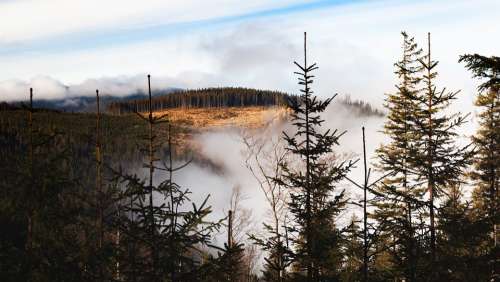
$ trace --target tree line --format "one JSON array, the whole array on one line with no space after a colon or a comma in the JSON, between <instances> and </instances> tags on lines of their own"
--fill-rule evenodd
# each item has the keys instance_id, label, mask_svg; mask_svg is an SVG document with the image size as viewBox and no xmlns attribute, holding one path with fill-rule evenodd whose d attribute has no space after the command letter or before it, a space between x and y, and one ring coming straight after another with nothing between
<instances>
[{"instance_id":1,"label":"tree line","mask_svg":"<svg viewBox=\"0 0 500 282\"><path fill-rule=\"evenodd\" d=\"M402 32L402 55L395 64L396 90L386 96L385 107L387 112L384 133L388 141L377 148L372 170L368 166L365 146L370 140L362 129L363 161L339 154L344 133L324 127L321 115L336 98L320 99L313 94L312 83L317 65L307 60L307 40L304 32L304 62L295 62L301 94L287 101L291 114L292 129L287 131L278 139L244 136L243 141L247 149L245 165L256 179L268 205L271 217L263 223L263 233L236 235L242 220L235 202L225 217L214 221L207 219L212 212L208 195L200 202L191 201L191 191L176 183L176 174L190 164L174 160L172 136L175 129L165 115L153 115L154 110L183 103L179 93L163 104L151 96L151 81L148 75L149 96L136 107L128 108L142 125L136 152L141 155L141 168L124 168L106 158L106 152L114 149L108 145L103 121L111 117L101 113L98 90L96 94L97 111L92 119L94 125L88 135L87 150L82 154L94 156L85 163L67 134L43 117L48 113L37 111L32 105L33 89L30 94L30 103L17 112L23 120L14 125L1 119L0 208L0 274L3 281L493 281L499 280L500 255L498 225L500 220L498 194L500 150L500 57L465 54L458 59L480 81L476 101L479 123L478 131L466 145L458 142L461 127L470 117L451 112L449 107L460 93L437 87L437 61L432 57L430 33L423 51L411 36ZM260 97L256 93L223 100L216 90L207 103L214 107L231 106ZM249 248L256 246L263 251L264 261L261 274L248 272ZM363 191L363 200L351 198L343 187L346 182ZM360 162L364 171L363 183L352 181L350 175ZM205 92L200 90L198 98L189 98L183 107L198 107ZM214 245L214 235L223 230L227 235L224 245ZM347 223L342 220L354 207L362 207L362 217L352 214ZM463 195L466 188L472 192L470 198Z\"/></svg>"},{"instance_id":2,"label":"tree line","mask_svg":"<svg viewBox=\"0 0 500 282\"><path fill-rule=\"evenodd\" d=\"M277 91L261 90L248 88L234 87L224 87L222 88L212 88L178 91L164 95L152 98L151 105L153 111L159 111L174 108L213 108L236 107L261 106L282 106L287 105L287 100L292 99L293 96ZM110 103L107 108L109 112L116 114L121 114L137 112L147 112L149 108L149 99L139 99L137 100Z\"/></svg>"}]
</instances>

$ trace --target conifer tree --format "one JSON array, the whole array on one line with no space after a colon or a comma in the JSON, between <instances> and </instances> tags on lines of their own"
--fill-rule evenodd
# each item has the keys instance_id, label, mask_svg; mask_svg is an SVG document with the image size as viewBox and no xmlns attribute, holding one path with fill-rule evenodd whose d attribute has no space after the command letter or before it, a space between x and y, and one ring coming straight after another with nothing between
<instances>
[{"instance_id":1,"label":"conifer tree","mask_svg":"<svg viewBox=\"0 0 500 282\"><path fill-rule=\"evenodd\" d=\"M363 276L360 270L362 269L363 265L364 248L363 243L361 239L362 235L362 231L359 226L359 218L358 220L354 214L350 220L350 224L345 229L345 233L343 247L344 260L341 275L341 281L363 281Z\"/></svg>"},{"instance_id":2,"label":"conifer tree","mask_svg":"<svg viewBox=\"0 0 500 282\"><path fill-rule=\"evenodd\" d=\"M93 160L95 164L95 190L92 194L84 187L77 197L87 200L90 204L91 211L86 215L84 211L80 216L83 220L90 220L81 226L85 228L86 238L85 246L87 249L87 256L85 265L86 273L90 279L98 281L105 281L119 278L119 257L117 253L119 245L119 234L116 227L112 222L119 218L119 204L121 191L118 183L112 181L106 184L105 180L106 168L104 148L106 144L103 136L105 116L101 114L101 106L99 90L96 90L96 106L95 133L91 139L94 143L95 157ZM84 210L89 206L85 206Z\"/></svg>"},{"instance_id":3,"label":"conifer tree","mask_svg":"<svg viewBox=\"0 0 500 282\"><path fill-rule=\"evenodd\" d=\"M488 253L490 257L489 264L492 275L491 279L499 279L500 273L499 264L500 250L499 243L500 237L499 233L500 215L498 211L500 207L499 189L500 175L500 63L500 58L495 56L489 57L476 54L461 56L459 62L466 62L466 68L472 71L474 77L484 80L478 87L478 93L475 104L483 110L478 114L479 120L479 128L473 140L477 150L474 160L474 169L471 175L473 180L476 184L476 188L474 192L475 208L478 221L486 222L488 233L492 235L488 240L489 249Z\"/></svg>"},{"instance_id":4,"label":"conifer tree","mask_svg":"<svg viewBox=\"0 0 500 282\"><path fill-rule=\"evenodd\" d=\"M451 186L447 191L440 206L440 219L438 227L440 234L437 238L437 247L441 257L438 266L439 277L440 281L492 281L489 277L491 276L488 256L484 254L484 236L486 229L482 225L473 215L473 208L469 202L463 201L463 195L459 186Z\"/></svg>"},{"instance_id":5,"label":"conifer tree","mask_svg":"<svg viewBox=\"0 0 500 282\"><path fill-rule=\"evenodd\" d=\"M139 117L148 123L148 134L145 138L148 147L143 151L147 153L147 162L144 166L149 172L146 181L135 175L117 173L127 185L124 196L129 198L130 205L124 205L120 222L122 238L122 244L125 248L122 256L123 268L119 271L130 281L195 281L199 279L198 271L202 263L196 258L200 256L198 247L210 244L212 232L219 227L219 223L213 223L206 220L212 209L207 205L208 195L199 207L190 201L189 197L190 191L182 188L173 181L173 173L183 168L190 162L174 167L172 151L172 131L169 124L168 136L167 161L162 162L162 166L157 164L161 158L158 153L162 147L162 143L155 129L158 124L167 122L164 115L154 116L150 103L147 115L138 112ZM166 179L156 185L153 179L155 170L168 173ZM151 94L150 81L148 75L149 93L150 102ZM186 208L185 204L192 204L192 209ZM154 201L155 196L158 200Z\"/></svg>"},{"instance_id":6,"label":"conifer tree","mask_svg":"<svg viewBox=\"0 0 500 282\"><path fill-rule=\"evenodd\" d=\"M428 197L427 206L429 213L429 235L430 257L431 279L439 279L436 270L437 255L436 240L437 233L436 222L436 205L448 188L456 186L460 183L464 168L470 163L472 152L469 145L459 147L456 143L458 135L457 131L460 126L466 122L466 117L460 113L447 114L447 109L460 91L450 92L445 89L437 90L436 82L437 74L435 68L439 62L432 60L431 54L430 33L428 33L428 49L425 58L419 60L424 70L423 81L424 87L418 98L417 108L413 114L414 124L413 128L415 136L415 142L411 151L412 155L410 160L412 169L418 176L418 180L423 182Z\"/></svg>"},{"instance_id":7,"label":"conifer tree","mask_svg":"<svg viewBox=\"0 0 500 282\"><path fill-rule=\"evenodd\" d=\"M79 238L82 229L76 216L81 206L79 202L74 200L75 191L78 187L77 183L71 176L68 153L68 138L54 126L42 126L42 119L38 109L33 107L33 90L30 88L30 103L27 109L28 114L25 124L25 131L11 136L20 146L14 147L9 144L1 150L0 171L1 178L0 187L2 194L0 205L1 223L2 234L0 238L0 269L1 279L7 281L84 281L86 275L81 267L81 252Z\"/></svg>"},{"instance_id":8,"label":"conifer tree","mask_svg":"<svg viewBox=\"0 0 500 282\"><path fill-rule=\"evenodd\" d=\"M379 223L379 228L382 236L394 236L396 246L393 253L393 272L404 277L408 281L416 281L416 273L418 241L416 237L413 218L418 211L418 200L423 192L416 185L416 175L412 170L410 162L412 148L416 141L416 136L413 131L414 121L413 117L418 110L418 98L420 94L420 85L422 67L418 60L422 57L422 49L418 47L413 37L402 31L403 42L402 47L402 58L395 65L396 69L395 73L399 80L396 93L387 95L385 107L388 111L387 121L384 126L384 133L390 138L389 142L377 149L378 169L384 173L393 172L390 176L384 179L378 187L378 192L385 196L375 202L377 208L374 215Z\"/></svg>"},{"instance_id":9,"label":"conifer tree","mask_svg":"<svg viewBox=\"0 0 500 282\"><path fill-rule=\"evenodd\" d=\"M242 281L247 277L244 277L243 262L245 253L244 244L235 240L235 234L234 230L235 224L235 215L233 210L229 210L227 218L228 226L227 235L227 241L224 246L222 254L219 254L218 263L222 277L222 281Z\"/></svg>"},{"instance_id":10,"label":"conifer tree","mask_svg":"<svg viewBox=\"0 0 500 282\"><path fill-rule=\"evenodd\" d=\"M311 87L313 76L311 72L318 68L315 64L307 64L306 34L304 32L304 65L294 62L298 68L299 84L303 86L300 98L296 101L291 101L292 115L292 120L296 130L292 136L284 132L284 138L287 143L289 151L300 159L303 165L299 170L295 170L286 162L282 164L283 174L277 181L281 184L291 189L289 207L290 212L295 222L295 226L289 228L290 233L294 233L291 239L293 249L292 258L298 279L304 279L308 281L317 281L338 279L341 257L339 243L341 235L336 225L336 216L343 210L346 203L345 193L336 187L336 183L341 180L350 168L352 163L331 164L324 158L333 152L333 146L337 145L341 135L337 131L323 130L321 127L324 121L319 114L327 108L333 98L321 100L314 96Z\"/></svg>"}]
</instances>

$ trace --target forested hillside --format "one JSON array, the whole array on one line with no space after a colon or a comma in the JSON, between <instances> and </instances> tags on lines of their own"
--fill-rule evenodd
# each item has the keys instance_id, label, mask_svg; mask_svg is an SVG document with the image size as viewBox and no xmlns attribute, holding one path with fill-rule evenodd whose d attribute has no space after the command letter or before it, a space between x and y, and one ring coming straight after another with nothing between
<instances>
[{"instance_id":1,"label":"forested hillside","mask_svg":"<svg viewBox=\"0 0 500 282\"><path fill-rule=\"evenodd\" d=\"M171 282L222 281L232 282L275 281L279 282L364 281L500 281L499 211L500 151L500 57L466 54L457 59L480 83L476 93L479 127L474 136L464 141L460 130L470 116L453 112L450 107L460 96L458 90L451 91L437 84L438 62L432 55L430 33L422 50L414 38L403 32L401 54L394 65L397 84L386 96L384 113L363 102L333 97L320 98L313 93L313 79L317 65L308 61L307 38L304 32L304 59L296 64L300 95L294 96L277 92L238 88L216 88L179 92L154 97L151 92L152 77L147 76L148 99L110 104L106 110L97 90L95 97L96 113L66 113L39 109L32 103L37 89L26 90L29 101L18 107L2 104L0 114L0 281L167 281ZM264 136L261 141L245 135L242 141L246 149L245 167L257 181L255 191L263 194L269 216L262 220L259 232L242 232L250 216L242 212L238 204L242 196L232 194L230 206L223 217L214 219L210 195L205 195L198 201L190 187L181 187L176 178L193 160L176 150L197 125L195 121L183 118L182 111L225 119L235 115L230 109L238 108L239 117L250 119L249 109L287 106L286 125L277 140ZM383 130L385 142L378 145L374 156L367 156L365 130L362 124L360 159L341 155L345 132L326 127L325 113L333 103L340 103L361 115L385 118ZM220 138L217 142L222 157L234 159ZM363 170L363 181L359 184L350 178L354 169ZM361 198L355 198L345 190L347 185L364 192ZM203 185L209 182L203 177L188 175ZM171 118L169 110L176 110L178 115Z\"/></svg>"},{"instance_id":2,"label":"forested hillside","mask_svg":"<svg viewBox=\"0 0 500 282\"><path fill-rule=\"evenodd\" d=\"M260 90L247 88L233 88L228 87L224 88L213 88L179 91L164 95L154 97L151 102L152 111L159 111L172 108L217 108L238 107L261 106L286 106L289 99L295 99L295 97L281 92L275 91ZM120 114L136 112L144 112L148 111L149 103L148 99L135 100L120 102L113 102L108 105L108 111L115 114Z\"/></svg>"}]
</instances>

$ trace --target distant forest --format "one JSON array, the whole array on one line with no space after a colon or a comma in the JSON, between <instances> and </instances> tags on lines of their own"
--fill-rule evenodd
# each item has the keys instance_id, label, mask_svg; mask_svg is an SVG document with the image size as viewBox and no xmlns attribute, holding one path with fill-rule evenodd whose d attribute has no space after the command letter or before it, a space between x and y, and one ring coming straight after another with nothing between
<instances>
[{"instance_id":1,"label":"distant forest","mask_svg":"<svg viewBox=\"0 0 500 282\"><path fill-rule=\"evenodd\" d=\"M212 108L235 107L260 106L282 106L287 105L289 99L296 99L295 96L277 91L262 90L238 87L226 87L222 88L208 88L192 90L184 90L175 92L165 95L153 97L151 106L153 111L159 111L174 108ZM145 98L137 100L114 102L108 104L107 110L112 113L117 114L122 114L136 112L145 112L149 110L149 100Z\"/></svg>"}]
</instances>

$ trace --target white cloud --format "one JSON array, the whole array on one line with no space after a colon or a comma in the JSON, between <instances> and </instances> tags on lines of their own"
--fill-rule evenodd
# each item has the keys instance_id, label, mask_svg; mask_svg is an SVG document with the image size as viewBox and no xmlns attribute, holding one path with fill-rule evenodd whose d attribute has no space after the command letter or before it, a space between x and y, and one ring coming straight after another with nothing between
<instances>
[{"instance_id":1,"label":"white cloud","mask_svg":"<svg viewBox=\"0 0 500 282\"><path fill-rule=\"evenodd\" d=\"M0 43L17 43L27 40L38 39L79 32L92 32L115 29L124 29L137 28L143 26L160 25L203 20L238 15L268 9L277 8L305 1L301 0L281 0L267 1L263 0L243 1L221 0L208 1L190 0L150 0L146 1L124 0L92 0L78 1L56 0L18 0L12 1L0 2Z\"/></svg>"},{"instance_id":2,"label":"white cloud","mask_svg":"<svg viewBox=\"0 0 500 282\"><path fill-rule=\"evenodd\" d=\"M319 96L329 96L336 92L353 96L380 105L386 92L393 91L395 82L393 62L400 57L400 30L407 30L424 48L427 30L433 33L433 55L439 62L439 84L452 89L463 89L455 106L467 112L472 108L476 83L462 65L457 63L459 55L468 52L476 52L488 55L498 53L500 44L500 26L496 23L500 15L500 2L481 0L472 2L461 0L457 1L404 1L373 1L246 20L237 24L229 23L192 30L166 38L150 41L83 49L67 50L59 53L35 51L21 54L0 55L0 79L29 79L39 75L48 75L59 79L66 85L92 84L92 80L82 83L86 78L122 77L133 79L139 74L152 73L153 85L170 82L175 87L245 86L297 92L292 60L302 60L302 31L308 31L310 60L318 62L317 80L313 86ZM123 93L127 84L134 90L141 83L139 78L138 82L124 83L109 90ZM192 1L178 9L194 9L193 14L200 13ZM160 77L170 78L161 82L155 79ZM126 1L122 6L127 7L130 3ZM255 5L264 5L262 0ZM117 22L122 21L120 17L116 17Z\"/></svg>"},{"instance_id":3,"label":"white cloud","mask_svg":"<svg viewBox=\"0 0 500 282\"><path fill-rule=\"evenodd\" d=\"M58 81L50 77L44 76L36 76L28 82L19 80L9 80L0 82L0 100L7 101L21 100L25 100L29 99L29 89L30 87L34 89L34 96L42 97L45 99L57 99L66 97L67 91L66 87Z\"/></svg>"},{"instance_id":4,"label":"white cloud","mask_svg":"<svg viewBox=\"0 0 500 282\"><path fill-rule=\"evenodd\" d=\"M28 81L13 79L0 82L0 101L17 101L29 99L29 88L34 88L34 99L62 99L83 96L94 96L97 88L102 95L123 96L138 93L147 93L148 89L147 78L147 73L131 76L125 76L105 77L94 79L88 79L80 83L64 85L63 83L53 78L46 76L37 76ZM158 90L163 90L174 87L177 88L189 88L194 86L186 81L200 80L207 81L209 78L202 73L193 73L182 74L182 77L152 76L152 80L151 87L153 91Z\"/></svg>"}]
</instances>

